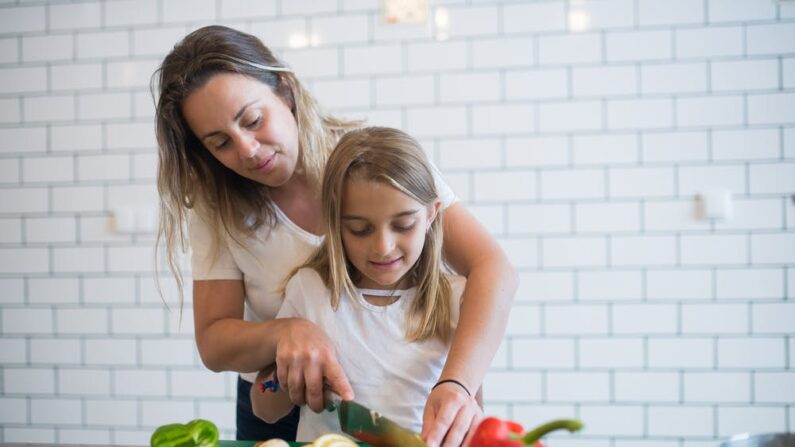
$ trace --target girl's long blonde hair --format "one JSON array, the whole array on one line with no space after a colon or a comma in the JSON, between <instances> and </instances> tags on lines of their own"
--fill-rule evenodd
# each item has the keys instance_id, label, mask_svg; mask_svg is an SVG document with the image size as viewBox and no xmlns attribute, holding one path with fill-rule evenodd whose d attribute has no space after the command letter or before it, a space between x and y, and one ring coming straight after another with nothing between
<instances>
[{"instance_id":1,"label":"girl's long blonde hair","mask_svg":"<svg viewBox=\"0 0 795 447\"><path fill-rule=\"evenodd\" d=\"M343 190L346 180L353 178L383 183L397 189L423 205L431 206L438 197L431 168L425 154L416 140L400 130L380 127L369 127L351 131L342 137L328 160L322 182L323 224L326 239L305 265L317 271L331 292L332 305L336 310L342 293L357 294L355 284L361 275L347 259L343 248L341 215ZM436 337L448 341L452 333L452 320L451 285L443 271L442 240L442 213L441 210L431 224L426 234L423 249L417 261L408 273L411 284L417 287L416 299L411 305L406 334L407 340L416 341Z\"/></svg>"},{"instance_id":2,"label":"girl's long blonde hair","mask_svg":"<svg viewBox=\"0 0 795 447\"><path fill-rule=\"evenodd\" d=\"M350 128L360 126L359 122L341 120L323 113L310 93L306 91L297 78L258 38L231 28L220 26L207 26L190 33L170 51L153 77L158 89L156 109L156 133L159 149L159 163L157 182L160 200L160 220L156 245L165 242L168 266L176 278L182 303L183 279L176 260L178 252L187 250L185 230L188 210L196 210L213 228L213 246L210 252L217 252L225 232L239 243L239 237L253 234L261 225L275 223L275 213L267 186L238 175L216 160L191 131L182 113L183 100L219 73L241 74L257 80L270 87L290 108L297 122L299 146L299 165L313 183L319 184L327 157L340 135Z\"/></svg>"}]
</instances>

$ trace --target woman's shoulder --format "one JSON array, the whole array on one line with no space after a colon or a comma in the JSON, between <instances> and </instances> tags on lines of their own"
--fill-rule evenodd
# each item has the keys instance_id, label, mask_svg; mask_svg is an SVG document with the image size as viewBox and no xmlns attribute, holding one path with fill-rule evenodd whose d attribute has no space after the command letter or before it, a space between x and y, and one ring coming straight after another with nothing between
<instances>
[{"instance_id":1,"label":"woman's shoulder","mask_svg":"<svg viewBox=\"0 0 795 447\"><path fill-rule=\"evenodd\" d=\"M195 233L200 236L208 237L211 235L218 237L225 238L228 230L224 226L217 212L210 211L205 207L197 205L193 208L189 209L186 214L187 226L190 233Z\"/></svg>"}]
</instances>

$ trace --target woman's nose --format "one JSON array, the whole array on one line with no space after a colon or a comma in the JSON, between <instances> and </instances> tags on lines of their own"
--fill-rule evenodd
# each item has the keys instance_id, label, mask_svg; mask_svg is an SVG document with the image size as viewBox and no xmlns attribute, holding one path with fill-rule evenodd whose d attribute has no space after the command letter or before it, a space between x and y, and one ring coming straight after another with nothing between
<instances>
[{"instance_id":1,"label":"woman's nose","mask_svg":"<svg viewBox=\"0 0 795 447\"><path fill-rule=\"evenodd\" d=\"M259 143L256 138L252 135L241 135L238 140L238 145L240 157L243 159L251 158L255 156L259 147Z\"/></svg>"}]
</instances>

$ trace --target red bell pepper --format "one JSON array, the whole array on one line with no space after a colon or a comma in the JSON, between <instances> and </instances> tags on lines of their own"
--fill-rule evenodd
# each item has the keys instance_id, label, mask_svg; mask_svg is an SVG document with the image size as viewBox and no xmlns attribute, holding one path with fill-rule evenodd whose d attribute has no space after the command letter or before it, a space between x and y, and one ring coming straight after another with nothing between
<instances>
[{"instance_id":1,"label":"red bell pepper","mask_svg":"<svg viewBox=\"0 0 795 447\"><path fill-rule=\"evenodd\" d=\"M522 447L527 446L544 447L539 439L548 433L560 429L565 429L572 432L582 429L582 422L575 420L556 420L542 425L526 433L521 425L515 422L502 420L495 417L489 417L482 420L476 429L470 444L471 447Z\"/></svg>"},{"instance_id":2,"label":"red bell pepper","mask_svg":"<svg viewBox=\"0 0 795 447\"><path fill-rule=\"evenodd\" d=\"M519 440L524 431L523 427L515 422L502 420L495 417L489 417L482 420L476 429L470 444L471 447L522 447L525 445Z\"/></svg>"}]
</instances>

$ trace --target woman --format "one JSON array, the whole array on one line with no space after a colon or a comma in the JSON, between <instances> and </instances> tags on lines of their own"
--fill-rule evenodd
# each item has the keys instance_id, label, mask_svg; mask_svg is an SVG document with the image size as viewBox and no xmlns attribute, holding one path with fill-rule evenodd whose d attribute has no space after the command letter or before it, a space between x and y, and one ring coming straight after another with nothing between
<instances>
[{"instance_id":1,"label":"woman","mask_svg":"<svg viewBox=\"0 0 795 447\"><path fill-rule=\"evenodd\" d=\"M359 125L323 114L295 76L256 37L222 26L209 26L190 33L168 54L159 70L159 94L156 117L160 162L158 177L161 205L160 238L164 239L170 265L181 286L181 277L175 263L177 251L186 247L184 229L187 225L192 252L195 339L204 365L214 371L235 371L243 374L238 381L238 439L294 438L297 412L269 427L251 413L249 390L257 372L276 361L280 380L296 405L306 404L317 412L323 408L322 389L325 383L347 400L355 397L337 361L331 341L314 324L302 319L273 319L281 304L280 293L288 274L320 244L320 180L325 160L342 133ZM451 267L468 278L458 328L439 382L426 401L422 435L429 445L459 445L480 416L478 405L468 394L479 388L487 368L501 340L518 278L498 245L460 203L452 203L445 211L444 252Z\"/></svg>"}]
</instances>

